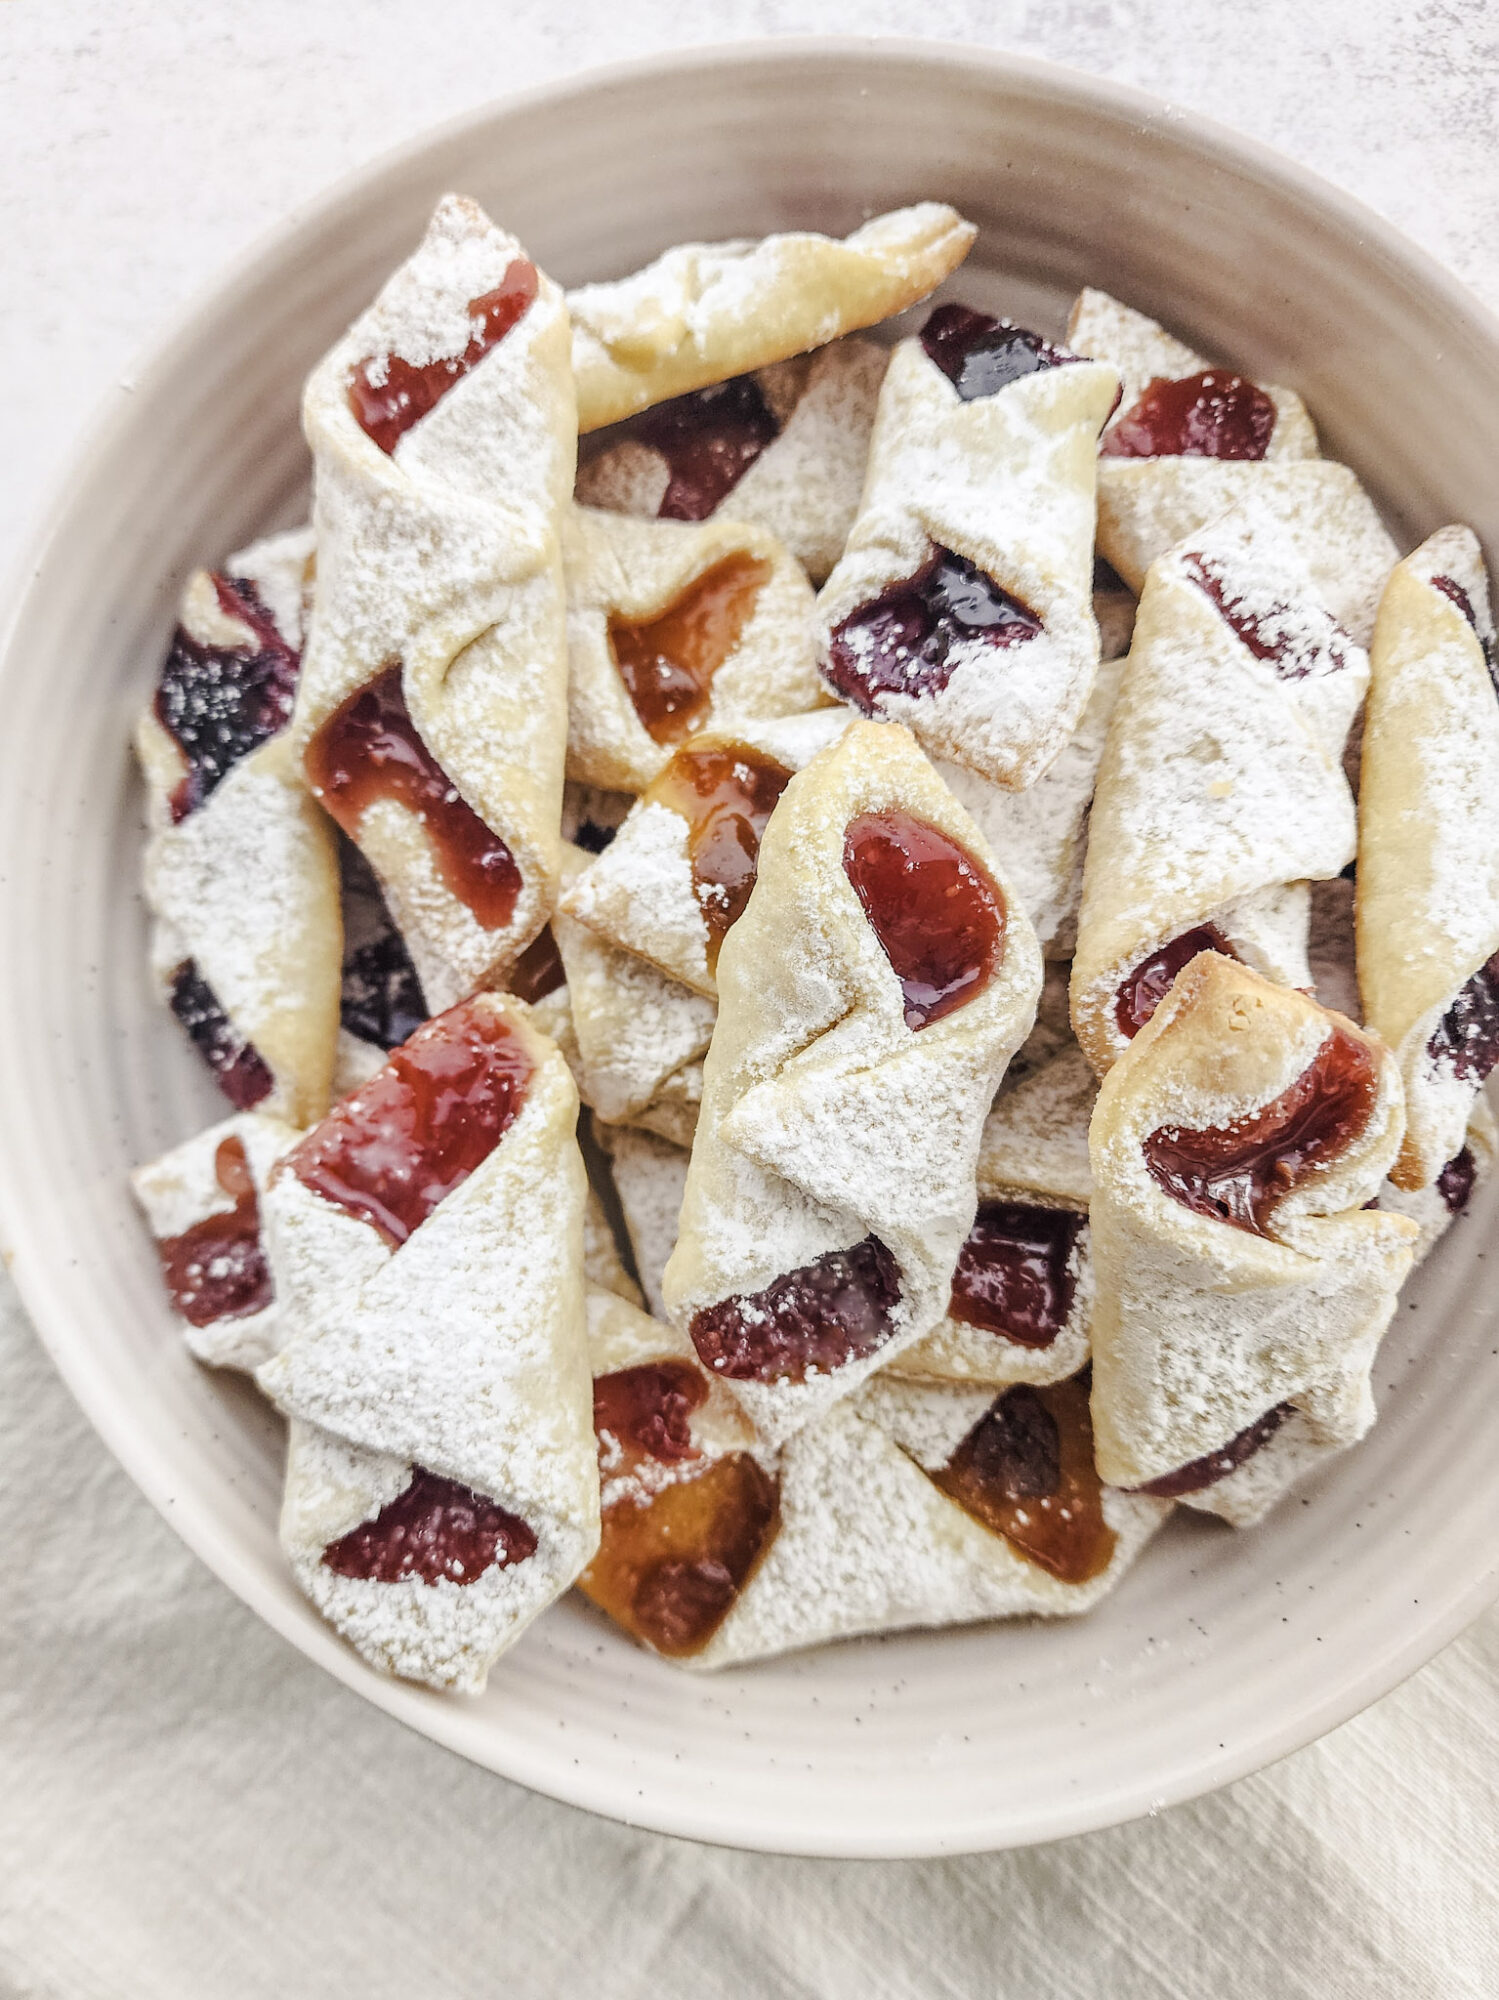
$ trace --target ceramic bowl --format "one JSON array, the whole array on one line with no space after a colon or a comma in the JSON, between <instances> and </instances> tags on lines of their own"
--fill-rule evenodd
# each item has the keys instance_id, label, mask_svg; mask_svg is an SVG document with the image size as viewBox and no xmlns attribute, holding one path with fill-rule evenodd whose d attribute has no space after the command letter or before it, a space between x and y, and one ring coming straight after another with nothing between
<instances>
[{"instance_id":1,"label":"ceramic bowl","mask_svg":"<svg viewBox=\"0 0 1499 2000\"><path fill-rule=\"evenodd\" d=\"M982 226L955 292L1055 332L1078 285L1095 282L1161 318L1199 347L1303 392L1326 440L1369 483L1404 546L1452 518L1499 546L1499 328L1448 276L1369 213L1285 161L1149 98L1045 65L954 46L807 41L702 51L582 77L465 118L349 180L235 269L138 371L81 458L28 569L0 673L0 1202L9 1262L56 1364L108 1444L205 1563L281 1634L369 1700L463 1755L536 1789L630 1822L710 1840L803 1854L914 1855L1034 1842L1115 1822L1219 1786L1307 1742L1378 1696L1437 1651L1499 1588L1499 1328L1482 1261L1499 1204L1492 1187L1411 1286L1378 1363L1382 1419L1369 1440L1243 1537L1199 1517L1175 1521L1113 1598L1080 1622L975 1628L854 1643L707 1679L645 1657L580 1600L558 1606L500 1663L482 1700L441 1697L371 1673L301 1600L277 1551L280 1427L245 1384L191 1363L164 1302L153 1250L128 1197L125 1173L223 1111L148 985L139 894L140 798L128 748L131 721L154 679L184 575L306 506L297 391L310 365L415 243L433 198L449 187L478 197L563 282L623 274L674 241L807 226L843 233L869 214L926 196L950 200Z\"/></svg>"}]
</instances>

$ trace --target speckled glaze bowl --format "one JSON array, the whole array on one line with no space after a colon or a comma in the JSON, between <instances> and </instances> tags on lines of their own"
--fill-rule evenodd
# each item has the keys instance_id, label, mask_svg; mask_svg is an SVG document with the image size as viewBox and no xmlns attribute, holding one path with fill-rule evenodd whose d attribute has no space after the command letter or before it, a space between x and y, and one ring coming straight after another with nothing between
<instances>
[{"instance_id":1,"label":"speckled glaze bowl","mask_svg":"<svg viewBox=\"0 0 1499 2000\"><path fill-rule=\"evenodd\" d=\"M1450 1639L1499 1589L1499 1324L1483 1261L1499 1205L1492 1186L1411 1286L1379 1360L1380 1423L1371 1439L1242 1538L1201 1517L1176 1520L1112 1599L1081 1622L970 1629L854 1643L707 1680L642 1655L587 1605L570 1598L502 1660L483 1699L443 1698L372 1674L302 1601L277 1550L280 1427L247 1386L189 1361L125 1185L125 1172L223 1111L147 984L138 876L141 808L127 737L161 656L183 576L306 505L297 393L310 365L414 243L433 198L449 187L473 194L563 282L624 273L674 241L807 225L842 233L868 214L926 196L954 201L983 231L952 292L1055 332L1084 280L1123 295L1207 350L1302 391L1332 453L1359 469L1405 546L1448 519L1467 520L1499 551L1499 327L1443 272L1369 213L1285 161L1149 98L1037 63L947 45L806 41L702 51L584 77L474 115L356 176L244 261L145 364L84 453L26 573L0 672L0 1202L7 1258L56 1363L106 1441L200 1557L287 1639L389 1713L496 1772L618 1819L709 1840L805 1854L909 1856L1030 1843L1112 1823L1217 1787L1313 1739L1389 1689Z\"/></svg>"}]
</instances>

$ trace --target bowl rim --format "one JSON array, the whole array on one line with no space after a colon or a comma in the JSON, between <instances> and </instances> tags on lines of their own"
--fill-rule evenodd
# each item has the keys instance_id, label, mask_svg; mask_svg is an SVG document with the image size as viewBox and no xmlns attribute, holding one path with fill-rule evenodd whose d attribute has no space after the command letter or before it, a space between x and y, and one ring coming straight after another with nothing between
<instances>
[{"instance_id":1,"label":"bowl rim","mask_svg":"<svg viewBox=\"0 0 1499 2000\"><path fill-rule=\"evenodd\" d=\"M169 1464L92 1379L85 1342L44 1261L26 1250L24 1164L0 1139L0 1252L37 1336L85 1417L139 1489L197 1557L278 1636L383 1711L442 1746L535 1791L626 1824L717 1845L828 1858L912 1858L1042 1844L1123 1823L1211 1793L1310 1744L1388 1693L1442 1650L1499 1595L1499 1563L1483 1569L1434 1605L1423 1598L1420 1627L1286 1716L1244 1735L1156 1790L1135 1783L1084 1802L1057 1801L1036 1811L1032 1827L963 1828L951 1841L874 1831L837 1840L734 1827L732 1809L710 1796L702 1810L656 1805L629 1774L598 1773L509 1737L504 1758L485 1753L466 1724L468 1705L373 1672L327 1627L308 1628L266 1587L258 1563L243 1557L211 1519L183 1517ZM18 668L19 643L33 589L94 466L132 415L137 394L151 394L169 377L176 355L200 338L201 322L266 282L270 267L302 233L325 229L342 207L359 202L434 147L516 114L569 106L580 96L680 74L718 75L744 65L844 60L983 71L1148 127L1169 127L1220 160L1225 168L1317 206L1421 278L1453 315L1499 349L1499 315L1437 259L1361 200L1262 141L1141 88L1042 58L947 38L808 34L700 43L569 72L446 118L342 174L267 228L188 294L99 396L11 562L0 607L0 687Z\"/></svg>"}]
</instances>

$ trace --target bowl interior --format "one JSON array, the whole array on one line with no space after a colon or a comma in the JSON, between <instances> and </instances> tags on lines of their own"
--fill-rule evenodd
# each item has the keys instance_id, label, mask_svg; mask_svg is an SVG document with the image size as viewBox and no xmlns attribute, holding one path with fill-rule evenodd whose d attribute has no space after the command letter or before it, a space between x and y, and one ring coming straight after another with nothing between
<instances>
[{"instance_id":1,"label":"bowl interior","mask_svg":"<svg viewBox=\"0 0 1499 2000\"><path fill-rule=\"evenodd\" d=\"M807 225L841 232L878 210L928 196L951 199L983 228L954 293L1055 330L1080 282L1116 290L1207 349L1303 391L1331 451L1357 466L1405 545L1452 518L1499 546L1499 336L1476 305L1379 223L1257 150L1132 95L1052 69L961 49L856 43L723 49L584 79L446 129L338 191L231 276L118 399L62 500L19 605L3 672L8 727L0 739L0 1102L0 1198L15 1275L64 1374L110 1445L207 1563L291 1640L374 1701L471 1758L556 1796L665 1831L798 1853L915 1854L1017 1844L1109 1823L1209 1788L1311 1739L1421 1663L1494 1593L1498 1497L1499 1338L1482 1271L1499 1193L1492 1187L1411 1287L1379 1361L1382 1422L1367 1443L1245 1538L1198 1519L1175 1522L1113 1598L1085 1621L887 1637L701 1680L640 1655L581 1600L551 1612L498 1667L482 1700L446 1699L377 1678L324 1627L294 1590L276 1549L280 1428L246 1385L188 1360L125 1186L125 1172L223 1111L148 989L139 891L140 807L127 746L189 569L298 514L307 481L296 406L304 372L414 242L434 196L451 186L481 199L564 282L624 272L673 241Z\"/></svg>"}]
</instances>

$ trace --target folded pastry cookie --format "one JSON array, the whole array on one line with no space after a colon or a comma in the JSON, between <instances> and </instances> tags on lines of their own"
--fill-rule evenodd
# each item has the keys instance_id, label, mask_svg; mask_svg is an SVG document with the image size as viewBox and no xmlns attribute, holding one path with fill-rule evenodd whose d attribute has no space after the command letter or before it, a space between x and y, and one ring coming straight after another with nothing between
<instances>
[{"instance_id":1,"label":"folded pastry cookie","mask_svg":"<svg viewBox=\"0 0 1499 2000\"><path fill-rule=\"evenodd\" d=\"M859 503L878 393L890 352L873 341L851 338L660 405L632 422L626 431L580 464L575 496L582 504L649 518L702 520L718 513L762 526L774 534L817 584L824 580L841 554Z\"/></svg>"},{"instance_id":2,"label":"folded pastry cookie","mask_svg":"<svg viewBox=\"0 0 1499 2000\"><path fill-rule=\"evenodd\" d=\"M574 1578L597 1544L597 1488L591 1432L583 1296L583 1222L586 1182L576 1140L577 1092L561 1055L533 1026L522 1002L484 993L428 1023L279 1163L262 1201L285 1342L257 1380L295 1424L281 1532L301 1587L374 1665L440 1685L480 1687L490 1663Z\"/></svg>"},{"instance_id":3,"label":"folded pastry cookie","mask_svg":"<svg viewBox=\"0 0 1499 2000\"><path fill-rule=\"evenodd\" d=\"M278 1304L261 1236L259 1199L273 1164L299 1139L299 1131L273 1116L251 1112L238 1114L198 1134L131 1174L131 1186L155 1241L171 1308L183 1320L188 1350L207 1364L253 1371L274 1352L279 1340Z\"/></svg>"},{"instance_id":4,"label":"folded pastry cookie","mask_svg":"<svg viewBox=\"0 0 1499 2000\"><path fill-rule=\"evenodd\" d=\"M921 334L898 345L882 385L862 501L844 553L817 600L824 675L831 689L868 714L907 724L930 755L965 765L996 783L1019 789L1033 783L1057 756L1087 705L1100 655L1092 604L1096 439L1119 387L1114 370L1056 349L1032 333L953 304L933 312Z\"/></svg>"},{"instance_id":5,"label":"folded pastry cookie","mask_svg":"<svg viewBox=\"0 0 1499 2000\"><path fill-rule=\"evenodd\" d=\"M1357 892L1358 977L1367 1021L1397 1053L1406 1092L1406 1138L1392 1178L1408 1190L1430 1184L1459 1150L1477 1094L1499 1058L1499 703L1487 580L1476 538L1464 527L1446 527L1396 567L1382 600L1371 654L1373 670L1363 742Z\"/></svg>"},{"instance_id":6,"label":"folded pastry cookie","mask_svg":"<svg viewBox=\"0 0 1499 2000\"><path fill-rule=\"evenodd\" d=\"M568 294L580 428L587 432L675 398L803 353L896 314L928 295L965 258L977 231L944 203L924 203L876 217L842 240L810 232L789 232L760 239L678 245L627 278L580 287Z\"/></svg>"},{"instance_id":7,"label":"folded pastry cookie","mask_svg":"<svg viewBox=\"0 0 1499 2000\"><path fill-rule=\"evenodd\" d=\"M566 732L567 673L560 528L575 473L576 430L567 315L560 292L475 204L451 195L439 202L421 246L308 378L302 417L315 462L316 605L294 717L294 736L316 796L373 863L432 1005L442 1008L508 967L541 928L555 895Z\"/></svg>"},{"instance_id":8,"label":"folded pastry cookie","mask_svg":"<svg viewBox=\"0 0 1499 2000\"><path fill-rule=\"evenodd\" d=\"M593 509L574 508L568 523L569 776L592 786L639 792L663 769L678 746L700 730L803 712L825 701L815 669L811 589L799 567L768 531L738 521L650 522Z\"/></svg>"},{"instance_id":9,"label":"folded pastry cookie","mask_svg":"<svg viewBox=\"0 0 1499 2000\"><path fill-rule=\"evenodd\" d=\"M708 1367L731 1383L765 1438L783 1439L934 1325L946 1311L953 1270L975 1212L974 1174L982 1123L1008 1060L1030 1029L1042 976L1035 936L980 835L904 730L859 722L790 780L763 834L756 885L718 960L719 1007L676 1246L663 1281L667 1306Z\"/></svg>"},{"instance_id":10,"label":"folded pastry cookie","mask_svg":"<svg viewBox=\"0 0 1499 2000\"><path fill-rule=\"evenodd\" d=\"M1388 1181L1379 1196L1380 1207L1413 1219L1420 1232L1415 1251L1415 1263L1422 1263L1454 1223L1467 1213L1476 1189L1490 1177L1499 1156L1499 1128L1485 1098L1481 1095L1474 1103L1462 1146L1432 1181L1414 1190L1400 1188L1393 1180Z\"/></svg>"},{"instance_id":11,"label":"folded pastry cookie","mask_svg":"<svg viewBox=\"0 0 1499 2000\"><path fill-rule=\"evenodd\" d=\"M594 1130L609 1155L610 1167L637 1272L651 1312L664 1318L663 1275L676 1241L690 1155L689 1149L651 1132L624 1125Z\"/></svg>"},{"instance_id":12,"label":"folded pastry cookie","mask_svg":"<svg viewBox=\"0 0 1499 2000\"><path fill-rule=\"evenodd\" d=\"M1093 797L1072 976L1072 1016L1077 1039L1100 1075L1121 1054L1183 964L1204 948L1231 952L1263 974L1293 987L1307 985L1308 879L1335 877L1354 856L1355 809L1340 757L1368 680L1368 659L1312 595L1304 565L1276 522L1249 507L1216 523L1156 562L1147 582Z\"/></svg>"},{"instance_id":13,"label":"folded pastry cookie","mask_svg":"<svg viewBox=\"0 0 1499 2000\"><path fill-rule=\"evenodd\" d=\"M1410 1264L1417 1231L1410 1219L1370 1208L1398 1151L1403 1124L1399 1070L1382 1042L1302 995L1273 985L1226 957L1207 951L1192 961L1103 1083L1089 1135L1094 1193L1089 1214L1098 1287L1093 1319L1093 1415L1099 1470L1108 1482L1190 1502L1242 1521L1256 1517L1308 1462L1354 1442L1374 1420L1368 1370Z\"/></svg>"},{"instance_id":14,"label":"folded pastry cookie","mask_svg":"<svg viewBox=\"0 0 1499 2000\"><path fill-rule=\"evenodd\" d=\"M1082 1053L1072 1044L1030 1077L1002 1090L983 1127L976 1174L979 1207L958 1259L946 1318L889 1364L894 1375L995 1384L1056 1382L1077 1374L1087 1361L1094 1290L1087 1217L1091 1186L1087 1133L1098 1086Z\"/></svg>"},{"instance_id":15,"label":"folded pastry cookie","mask_svg":"<svg viewBox=\"0 0 1499 2000\"><path fill-rule=\"evenodd\" d=\"M1229 509L1251 500L1280 520L1304 550L1317 595L1360 643L1367 645L1380 590L1398 553L1352 470L1320 458L1315 430L1301 398L1285 387L1261 386L1222 366L1215 367L1150 319L1098 290L1084 289L1072 310L1068 346L1117 367L1124 384L1120 404L1103 436L1098 477L1098 547L1109 563L1137 592L1156 557Z\"/></svg>"}]
</instances>

